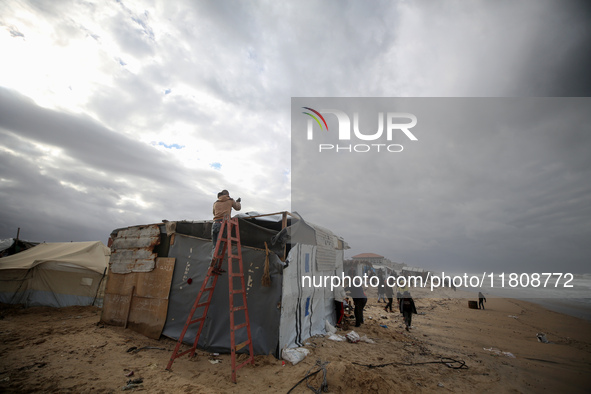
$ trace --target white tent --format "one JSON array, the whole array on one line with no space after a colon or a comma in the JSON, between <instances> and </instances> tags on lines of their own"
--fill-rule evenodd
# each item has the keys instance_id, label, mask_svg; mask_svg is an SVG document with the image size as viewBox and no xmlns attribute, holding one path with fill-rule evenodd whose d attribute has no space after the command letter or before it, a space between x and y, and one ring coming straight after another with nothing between
<instances>
[{"instance_id":1,"label":"white tent","mask_svg":"<svg viewBox=\"0 0 591 394\"><path fill-rule=\"evenodd\" d=\"M110 250L99 240L89 242L49 243L41 244L18 254L0 259L0 302L30 306L47 306L60 307L76 305L92 305L109 262Z\"/></svg>"}]
</instances>

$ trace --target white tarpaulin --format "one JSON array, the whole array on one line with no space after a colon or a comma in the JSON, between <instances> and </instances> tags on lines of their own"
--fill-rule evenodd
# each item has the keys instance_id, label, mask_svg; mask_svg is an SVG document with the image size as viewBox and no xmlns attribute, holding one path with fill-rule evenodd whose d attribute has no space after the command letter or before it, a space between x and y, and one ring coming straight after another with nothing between
<instances>
[{"instance_id":1,"label":"white tarpaulin","mask_svg":"<svg viewBox=\"0 0 591 394\"><path fill-rule=\"evenodd\" d=\"M0 259L0 302L16 304L23 304L27 306L52 306L59 307L75 305L91 305L96 295L99 285L109 261L110 251L100 240L90 242L48 243L41 244L18 254Z\"/></svg>"}]
</instances>

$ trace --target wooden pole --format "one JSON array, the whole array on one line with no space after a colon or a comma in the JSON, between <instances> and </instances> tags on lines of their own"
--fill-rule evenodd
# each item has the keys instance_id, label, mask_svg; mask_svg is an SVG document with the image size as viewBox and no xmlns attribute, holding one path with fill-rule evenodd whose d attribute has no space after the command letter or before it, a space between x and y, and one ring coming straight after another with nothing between
<instances>
[{"instance_id":1,"label":"wooden pole","mask_svg":"<svg viewBox=\"0 0 591 394\"><path fill-rule=\"evenodd\" d=\"M286 228L287 226L287 212L283 212L282 215L282 230ZM285 262L287 255L286 257L287 251L287 243L284 247L284 251L283 258L279 259L283 262Z\"/></svg>"},{"instance_id":2,"label":"wooden pole","mask_svg":"<svg viewBox=\"0 0 591 394\"><path fill-rule=\"evenodd\" d=\"M15 254L19 252L20 252L19 242L20 230L20 226L17 231L17 234L16 239L14 245L15 246L14 251Z\"/></svg>"}]
</instances>

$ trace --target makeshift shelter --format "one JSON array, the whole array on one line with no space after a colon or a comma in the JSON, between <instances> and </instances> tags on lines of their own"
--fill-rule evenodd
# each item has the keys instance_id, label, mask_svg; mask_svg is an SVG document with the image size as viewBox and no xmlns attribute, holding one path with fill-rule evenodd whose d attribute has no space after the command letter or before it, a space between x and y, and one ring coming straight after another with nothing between
<instances>
[{"instance_id":1,"label":"makeshift shelter","mask_svg":"<svg viewBox=\"0 0 591 394\"><path fill-rule=\"evenodd\" d=\"M0 258L13 255L20 252L27 250L39 244L39 242L33 242L12 238L0 240Z\"/></svg>"},{"instance_id":2,"label":"makeshift shelter","mask_svg":"<svg viewBox=\"0 0 591 394\"><path fill-rule=\"evenodd\" d=\"M27 306L45 306L62 307L76 305L92 305L95 300L100 284L106 272L111 250L98 240L91 242L44 243L14 255L0 259L0 302L14 304L23 304Z\"/></svg>"},{"instance_id":3,"label":"makeshift shelter","mask_svg":"<svg viewBox=\"0 0 591 394\"><path fill-rule=\"evenodd\" d=\"M347 244L328 230L306 222L295 213L281 212L276 214L262 215L251 213L238 215L250 324L255 354L273 354L278 357L282 348L301 346L308 337L325 332L325 321L335 324L334 297L331 288L308 286L303 285L301 276L320 277L343 274L343 252ZM179 221L113 230L111 237L112 255L101 320L108 324L123 325L157 339L161 334L174 339L178 339L212 260L211 221L186 222ZM217 283L204 327L198 343L199 348L214 352L230 352L230 336L228 278L222 274ZM198 325L191 325L184 338L187 343L193 343ZM246 340L246 333L237 333L236 343Z\"/></svg>"}]
</instances>

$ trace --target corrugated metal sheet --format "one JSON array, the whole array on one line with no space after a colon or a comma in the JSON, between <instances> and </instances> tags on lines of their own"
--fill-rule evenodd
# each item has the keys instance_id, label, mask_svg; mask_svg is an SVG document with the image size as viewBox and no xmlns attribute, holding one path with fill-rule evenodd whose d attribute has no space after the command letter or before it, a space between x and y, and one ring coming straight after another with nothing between
<instances>
[{"instance_id":1,"label":"corrugated metal sheet","mask_svg":"<svg viewBox=\"0 0 591 394\"><path fill-rule=\"evenodd\" d=\"M155 265L155 260L157 255L154 251L154 247L160 243L160 230L158 225L154 224L155 225L139 226L119 230L111 246L111 271L114 273L123 274L133 272L149 272L153 270Z\"/></svg>"},{"instance_id":2,"label":"corrugated metal sheet","mask_svg":"<svg viewBox=\"0 0 591 394\"><path fill-rule=\"evenodd\" d=\"M336 245L336 238L330 230L314 225L312 225L316 233L316 245L317 243L316 259L317 269L320 271L335 271Z\"/></svg>"}]
</instances>

